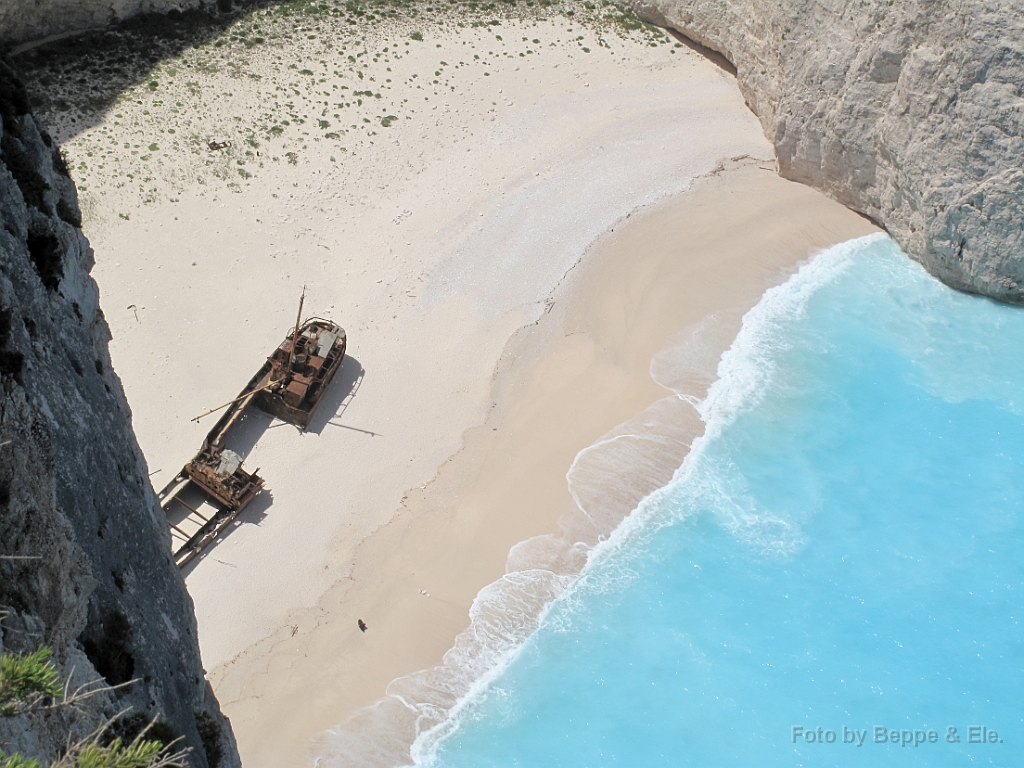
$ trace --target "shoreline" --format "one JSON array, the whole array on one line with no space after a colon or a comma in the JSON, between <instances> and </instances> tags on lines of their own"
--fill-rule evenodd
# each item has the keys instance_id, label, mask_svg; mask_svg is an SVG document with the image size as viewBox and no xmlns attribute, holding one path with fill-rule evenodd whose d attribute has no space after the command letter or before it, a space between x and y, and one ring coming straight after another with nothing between
<instances>
[{"instance_id":1,"label":"shoreline","mask_svg":"<svg viewBox=\"0 0 1024 768\"><path fill-rule=\"evenodd\" d=\"M705 351L688 384L697 397L713 380L717 360L740 327L741 317L767 289L785 281L814 251L878 230L869 222L810 189L778 178L774 171L748 163L697 181L691 190L629 217L590 249L541 321L520 331L506 347L494 379L494 403L484 423L465 434L465 445L424 489L411 490L395 518L360 544L350 580L331 587L295 638L277 635L210 673L231 717L248 766L279 765L318 732L310 748L322 765L388 765L405 756L416 731L409 708L378 696L386 688L449 707L468 688L464 679L450 687L452 669L434 670L469 625L469 611L481 590L506 576L506 567L538 566L569 579L585 563L585 550L551 542L568 527L571 541L595 541L629 513L637 500L667 482L694 438L703 432L695 410L649 377L650 360L673 339L713 313L718 322L702 329ZM610 435L637 434L647 408L678 421L674 448L661 453L627 493L601 514L602 524L585 530L564 476L581 452ZM509 648L529 634L541 605L538 601L512 623ZM330 687L314 692L308 683L318 675L331 679ZM353 626L358 615L371 627L364 635ZM547 599L556 595L560 585L552 583Z\"/></svg>"},{"instance_id":2,"label":"shoreline","mask_svg":"<svg viewBox=\"0 0 1024 768\"><path fill-rule=\"evenodd\" d=\"M585 562L586 547L608 531L675 468L700 425L692 408L650 378L651 359L667 344L696 343L689 385L706 387L745 310L812 250L875 229L825 196L776 177L769 145L731 78L715 65L645 26L626 32L616 16L605 29L560 16L445 27L394 22L362 38L317 17L308 37L268 36L290 22L261 10L231 27L237 32L162 62L103 115L62 113L55 132L82 187L85 228L96 250L95 274L113 336L110 353L134 413L133 423L156 486L192 454L207 429L190 418L232 397L294 319L294 299L308 282L307 308L346 327L350 351L312 429L302 433L252 412L237 429L247 467L260 467L268 488L184 574L195 605L204 662L248 767L292 765L305 758L310 739L377 701L397 678L443 710L460 697L473 677L431 673L469 624L470 606L484 620L481 590L495 598L499 645L473 650L477 671L528 634L538 611ZM667 447L598 512L587 492L604 461L636 457L654 442ZM553 578L509 613L495 582L526 584L518 575L540 564ZM416 733L394 718L382 726L396 738L389 746L367 740L365 721L355 739L402 756ZM641 436L650 407L680 427ZM211 332L221 338L216 365L203 365ZM223 152L206 149L208 136L234 140ZM572 515L580 498L590 516ZM258 33L273 41L249 46Z\"/></svg>"},{"instance_id":3,"label":"shoreline","mask_svg":"<svg viewBox=\"0 0 1024 768\"><path fill-rule=\"evenodd\" d=\"M684 189L724 156L768 156L767 144L730 77L689 51L630 39L579 53L576 21L519 23L525 42L513 42L511 21L496 30L471 27L417 45L379 39L358 70L309 81L305 105L312 109L317 93L373 79L396 105L423 94L416 71L439 59L454 67L443 99L440 84L387 130L364 122L343 156L335 139L290 138L287 133L253 148L239 138L263 120L263 105L298 74L262 57L240 84L232 71L209 70L195 52L163 65L176 79L122 102L121 111L63 146L70 166L90 168L90 194L118 216L87 213L85 226L96 252L95 273L113 335L110 351L133 411L134 427L155 481L173 475L202 441L207 429L190 418L231 399L294 320L294 302L306 284L308 311L337 320L348 332L350 352L312 429L299 433L252 412L238 426L247 467L260 467L267 486L228 533L184 571L196 607L204 663L210 670L283 627L292 629L331 585L350 578L355 545L391 519L407 489L426 485L444 462L461 448L464 432L486 418L494 368L510 335L544 315L548 300L591 242L632 211ZM157 191L140 201L118 180L106 195L113 137L131 138L146 124L162 120L173 142L187 131L187 120L160 89L184 85L203 94L233 88L235 101L210 111L210 133L239 137L230 150L201 154L175 143L118 154L118 161L145 162L142 182ZM215 365L205 364L209 332L226 334ZM216 174L231 165L253 177L241 183ZM275 153L295 146L294 163ZM202 172L182 188L190 168Z\"/></svg>"}]
</instances>

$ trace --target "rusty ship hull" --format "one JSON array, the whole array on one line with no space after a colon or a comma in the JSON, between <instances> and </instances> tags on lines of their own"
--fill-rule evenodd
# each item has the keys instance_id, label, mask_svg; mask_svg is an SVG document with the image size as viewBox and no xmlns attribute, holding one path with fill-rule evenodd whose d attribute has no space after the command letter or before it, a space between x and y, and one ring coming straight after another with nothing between
<instances>
[{"instance_id":1,"label":"rusty ship hull","mask_svg":"<svg viewBox=\"0 0 1024 768\"><path fill-rule=\"evenodd\" d=\"M179 567L184 566L217 538L261 491L265 483L256 470L250 473L242 468L242 457L224 446L225 437L241 419L250 405L282 420L305 429L315 413L329 385L342 364L347 344L346 332L334 322L313 317L293 329L252 378L209 432L199 452L158 495L172 532L174 558ZM209 504L216 509L212 514L203 514L202 503L192 506L182 499L181 492L191 485L198 487ZM171 521L170 512L175 503L189 512L185 519L197 518L198 530L189 532Z\"/></svg>"},{"instance_id":2,"label":"rusty ship hull","mask_svg":"<svg viewBox=\"0 0 1024 768\"><path fill-rule=\"evenodd\" d=\"M330 383L341 366L347 346L347 338L344 330L335 323L317 317L305 322L297 332L286 337L250 382L250 388L257 393L253 403L263 411L284 421L305 429L315 413Z\"/></svg>"}]
</instances>

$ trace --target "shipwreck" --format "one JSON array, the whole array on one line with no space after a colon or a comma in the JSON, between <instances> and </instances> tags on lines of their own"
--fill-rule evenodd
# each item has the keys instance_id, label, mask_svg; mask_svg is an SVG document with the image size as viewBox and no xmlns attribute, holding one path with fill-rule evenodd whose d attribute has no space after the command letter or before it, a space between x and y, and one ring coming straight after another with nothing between
<instances>
[{"instance_id":1,"label":"shipwreck","mask_svg":"<svg viewBox=\"0 0 1024 768\"><path fill-rule=\"evenodd\" d=\"M303 292L295 325L235 399L196 417L194 421L226 408L205 439L199 451L157 496L168 518L174 558L179 567L184 566L219 536L260 492L264 484L258 469L251 473L242 468L243 457L225 446L226 438L251 405L283 421L306 429L333 378L341 366L347 343L345 330L331 321L316 317L301 321L305 292ZM181 495L189 488L198 488L202 502L189 504ZM175 524L170 518L175 504L189 514Z\"/></svg>"}]
</instances>

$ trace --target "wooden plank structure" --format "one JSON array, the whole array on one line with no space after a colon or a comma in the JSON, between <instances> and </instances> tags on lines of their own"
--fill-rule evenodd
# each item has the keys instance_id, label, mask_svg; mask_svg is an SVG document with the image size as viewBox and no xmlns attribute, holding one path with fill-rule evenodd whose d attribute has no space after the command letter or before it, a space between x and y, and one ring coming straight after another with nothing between
<instances>
[{"instance_id":1,"label":"wooden plank structure","mask_svg":"<svg viewBox=\"0 0 1024 768\"><path fill-rule=\"evenodd\" d=\"M172 549L177 565L182 568L218 537L259 493L265 483L257 471L249 473L242 469L243 458L225 446L226 437L252 404L280 420L306 428L342 362L347 344L345 331L331 321L313 317L300 323L304 296L303 292L296 325L236 398L221 406L196 417L195 421L222 408L228 408L208 434L197 454L157 496L167 516L172 538ZM190 503L181 496L197 488L203 501ZM176 524L171 515L182 510L188 511ZM211 512L204 514L205 505L211 506Z\"/></svg>"}]
</instances>

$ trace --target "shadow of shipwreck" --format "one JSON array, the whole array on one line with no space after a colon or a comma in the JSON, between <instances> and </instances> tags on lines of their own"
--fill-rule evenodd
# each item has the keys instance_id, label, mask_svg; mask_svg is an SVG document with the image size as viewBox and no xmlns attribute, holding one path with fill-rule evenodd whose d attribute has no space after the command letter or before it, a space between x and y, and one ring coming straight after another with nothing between
<instances>
[{"instance_id":1,"label":"shadow of shipwreck","mask_svg":"<svg viewBox=\"0 0 1024 768\"><path fill-rule=\"evenodd\" d=\"M320 435L326 426L336 426L351 429L356 429L336 422L344 413L356 395L363 382L365 371L359 361L350 356L346 356L330 390L305 431ZM375 435L377 434L366 430L356 430Z\"/></svg>"},{"instance_id":2,"label":"shadow of shipwreck","mask_svg":"<svg viewBox=\"0 0 1024 768\"><path fill-rule=\"evenodd\" d=\"M269 489L264 489L246 508L242 510L220 534L217 538L180 568L182 575L186 578L197 566L201 562L210 558L214 558L218 544L222 542L233 531L245 525L259 525L267 517L268 511L273 502L273 494ZM234 564L219 560L217 561L234 568Z\"/></svg>"}]
</instances>

